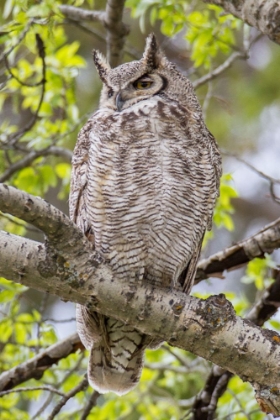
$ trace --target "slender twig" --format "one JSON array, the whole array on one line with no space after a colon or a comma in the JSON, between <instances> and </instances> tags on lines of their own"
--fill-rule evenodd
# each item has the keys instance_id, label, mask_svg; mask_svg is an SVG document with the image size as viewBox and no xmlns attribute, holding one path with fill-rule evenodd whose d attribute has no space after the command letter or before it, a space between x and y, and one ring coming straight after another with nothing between
<instances>
[{"instance_id":1,"label":"slender twig","mask_svg":"<svg viewBox=\"0 0 280 420\"><path fill-rule=\"evenodd\" d=\"M31 387L26 387L16 388L0 392L0 397L1 397L8 394L20 392L31 392L40 390L44 391L48 391L54 393L55 393L63 397L65 397L65 393L62 392L58 390L57 389L47 385L43 385L45 386Z\"/></svg>"},{"instance_id":2,"label":"slender twig","mask_svg":"<svg viewBox=\"0 0 280 420\"><path fill-rule=\"evenodd\" d=\"M248 56L246 52L233 52L223 64L222 64L212 71L193 82L194 89L196 89L202 85L214 79L221 74L226 70L238 59L244 59L248 58Z\"/></svg>"},{"instance_id":3,"label":"slender twig","mask_svg":"<svg viewBox=\"0 0 280 420\"><path fill-rule=\"evenodd\" d=\"M37 35L36 33L37 50L39 55L42 60L42 88L40 98L37 107L33 116L27 125L22 129L14 135L10 137L8 137L8 142L11 146L12 145L16 144L24 134L32 128L36 122L38 118L40 109L43 102L44 97L46 88L46 72L45 51L45 47L43 41L38 33Z\"/></svg>"},{"instance_id":4,"label":"slender twig","mask_svg":"<svg viewBox=\"0 0 280 420\"><path fill-rule=\"evenodd\" d=\"M36 233L40 233L40 230L35 227L34 227L31 225L27 225L26 223L15 220L15 218L7 214L5 214L0 211L0 217L5 219L14 224L20 227L22 227L28 231Z\"/></svg>"},{"instance_id":5,"label":"slender twig","mask_svg":"<svg viewBox=\"0 0 280 420\"><path fill-rule=\"evenodd\" d=\"M92 409L96 404L98 398L100 394L96 391L93 391L87 403L81 416L80 420L86 420Z\"/></svg>"},{"instance_id":6,"label":"slender twig","mask_svg":"<svg viewBox=\"0 0 280 420\"><path fill-rule=\"evenodd\" d=\"M17 77L12 71L10 66L9 63L7 55L4 55L4 59L6 68L12 79L13 77L17 82L23 86L32 87L36 87L42 85L44 82L43 76L39 82L31 84L31 83L24 82Z\"/></svg>"},{"instance_id":7,"label":"slender twig","mask_svg":"<svg viewBox=\"0 0 280 420\"><path fill-rule=\"evenodd\" d=\"M245 165L249 168L254 172L261 176L263 178L271 182L280 184L280 179L273 178L262 171L258 169L250 163L236 154L232 152L225 150L227 149L220 148L221 153L226 156L232 157Z\"/></svg>"},{"instance_id":8,"label":"slender twig","mask_svg":"<svg viewBox=\"0 0 280 420\"><path fill-rule=\"evenodd\" d=\"M82 352L79 356L78 360L77 361L72 367L71 369L66 371L66 374L56 385L58 388L63 385L68 378L75 372L77 372L84 358L84 352Z\"/></svg>"},{"instance_id":9,"label":"slender twig","mask_svg":"<svg viewBox=\"0 0 280 420\"><path fill-rule=\"evenodd\" d=\"M36 151L32 151L26 156L10 165L6 171L0 176L0 182L5 182L13 175L20 170L31 165L36 159L42 156L46 156L51 155L58 156L64 158L66 161L71 162L72 156L72 152L66 148L52 146Z\"/></svg>"},{"instance_id":10,"label":"slender twig","mask_svg":"<svg viewBox=\"0 0 280 420\"><path fill-rule=\"evenodd\" d=\"M223 155L227 156L232 157L242 163L254 172L258 174L261 177L265 179L269 182L270 189L270 193L272 197L273 200L278 204L280 204L280 197L277 196L274 190L276 184L280 184L280 179L273 178L262 171L258 169L250 163L242 158L236 154L232 152L230 152L224 149L220 149Z\"/></svg>"},{"instance_id":11,"label":"slender twig","mask_svg":"<svg viewBox=\"0 0 280 420\"><path fill-rule=\"evenodd\" d=\"M104 26L106 14L104 11L92 11L68 5L62 5L58 7L63 14L63 15L72 20L77 21L96 21L101 22Z\"/></svg>"},{"instance_id":12,"label":"slender twig","mask_svg":"<svg viewBox=\"0 0 280 420\"><path fill-rule=\"evenodd\" d=\"M185 358L180 355L173 350L170 346L164 345L161 347L164 349L177 359L180 363L188 369L189 369L189 366Z\"/></svg>"},{"instance_id":13,"label":"slender twig","mask_svg":"<svg viewBox=\"0 0 280 420\"><path fill-rule=\"evenodd\" d=\"M53 420L57 413L58 414L62 408L67 402L67 401L78 393L84 390L88 387L88 382L87 378L84 378L78 385L69 392L63 396L63 397L60 401L54 408L52 412L48 418L48 420Z\"/></svg>"},{"instance_id":14,"label":"slender twig","mask_svg":"<svg viewBox=\"0 0 280 420\"><path fill-rule=\"evenodd\" d=\"M57 320L52 318L47 318L43 320L43 322L47 322L62 323L66 323L75 322L76 320L76 318L72 318L66 319Z\"/></svg>"},{"instance_id":15,"label":"slender twig","mask_svg":"<svg viewBox=\"0 0 280 420\"><path fill-rule=\"evenodd\" d=\"M95 28L88 27L87 25L80 23L82 22L74 21L70 19L69 18L67 22L67 20L63 23L68 23L74 25L78 28L84 31L84 32L94 36L98 39L103 42L106 42L106 36ZM129 43L126 41L125 45L123 49L123 52L129 55L133 58L137 60L141 59L141 53L137 50Z\"/></svg>"},{"instance_id":16,"label":"slender twig","mask_svg":"<svg viewBox=\"0 0 280 420\"><path fill-rule=\"evenodd\" d=\"M49 393L49 394L46 399L41 406L34 414L31 419L32 420L37 420L39 417L45 410L50 404L52 402L54 395L53 393Z\"/></svg>"},{"instance_id":17,"label":"slender twig","mask_svg":"<svg viewBox=\"0 0 280 420\"><path fill-rule=\"evenodd\" d=\"M17 39L15 44L10 47L7 51L3 51L3 52L0 56L0 62L6 57L22 42L30 28L34 22L34 19L32 18L27 22L25 27L23 31L22 31L20 35Z\"/></svg>"}]
</instances>

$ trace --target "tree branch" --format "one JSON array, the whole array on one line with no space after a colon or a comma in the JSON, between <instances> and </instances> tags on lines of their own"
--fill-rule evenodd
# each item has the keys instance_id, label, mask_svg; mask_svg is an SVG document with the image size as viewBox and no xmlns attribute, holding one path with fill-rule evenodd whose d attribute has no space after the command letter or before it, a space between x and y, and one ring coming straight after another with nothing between
<instances>
[{"instance_id":1,"label":"tree branch","mask_svg":"<svg viewBox=\"0 0 280 420\"><path fill-rule=\"evenodd\" d=\"M245 59L248 57L247 53L243 52L234 52L223 63L214 70L205 75L198 79L193 82L192 81L195 90L196 89L202 85L217 77L232 65L234 61L241 58L241 59Z\"/></svg>"},{"instance_id":2,"label":"tree branch","mask_svg":"<svg viewBox=\"0 0 280 420\"><path fill-rule=\"evenodd\" d=\"M4 185L0 189L0 209L7 211L42 229L48 237L51 247L42 245L30 240L3 233L0 238L0 275L25 285L57 295L63 299L82 304L90 310L99 312L132 325L143 333L164 339L174 346L188 350L238 375L245 380L251 382L263 399L270 404L269 409L275 414L280 414L280 396L274 391L280 389L279 373L280 363L280 338L276 333L261 329L251 323L236 316L230 303L221 295L211 297L204 301L184 294L175 290L155 288L148 284L135 284L115 275L101 257L91 250L90 245L75 225L64 215L45 201ZM275 232L279 232L279 220L264 229L254 241L243 241L243 247L249 256L269 250L278 243L275 239ZM261 243L265 250L259 247Z\"/></svg>"},{"instance_id":3,"label":"tree branch","mask_svg":"<svg viewBox=\"0 0 280 420\"><path fill-rule=\"evenodd\" d=\"M58 414L62 408L67 402L70 399L78 393L84 390L88 387L88 382L87 378L84 378L78 385L62 397L60 401L54 408L47 420L52 420L55 418L56 414Z\"/></svg>"},{"instance_id":4,"label":"tree branch","mask_svg":"<svg viewBox=\"0 0 280 420\"><path fill-rule=\"evenodd\" d=\"M61 12L62 12L64 16L74 21L91 21L95 22L97 21L103 24L104 26L106 14L104 11L92 11L68 5L60 5L59 8Z\"/></svg>"},{"instance_id":5,"label":"tree branch","mask_svg":"<svg viewBox=\"0 0 280 420\"><path fill-rule=\"evenodd\" d=\"M0 391L4 391L9 390L32 378L40 380L46 370L50 368L53 364L57 364L60 360L77 351L78 349L83 350L84 348L79 338L77 333L75 333L53 345L34 357L8 371L4 372L0 375Z\"/></svg>"},{"instance_id":6,"label":"tree branch","mask_svg":"<svg viewBox=\"0 0 280 420\"><path fill-rule=\"evenodd\" d=\"M215 277L222 278L225 270L229 271L240 267L256 257L260 258L264 257L265 253L269 254L280 247L280 217L273 222L262 229L256 234L222 251L217 253L206 259L199 262L195 283L199 282L207 277Z\"/></svg>"},{"instance_id":7,"label":"tree branch","mask_svg":"<svg viewBox=\"0 0 280 420\"><path fill-rule=\"evenodd\" d=\"M60 10L67 18L73 21L100 21L107 31L107 35L106 39L107 43L107 59L111 66L114 67L120 64L125 38L129 32L129 27L122 22L125 0L107 0L106 9L105 11L90 11L72 6L61 5Z\"/></svg>"},{"instance_id":8,"label":"tree branch","mask_svg":"<svg viewBox=\"0 0 280 420\"><path fill-rule=\"evenodd\" d=\"M124 41L129 32L129 28L122 21L123 12L125 0L107 0L106 11L106 17L105 26L107 30L107 59L111 66L115 67L120 64L123 49L124 45Z\"/></svg>"},{"instance_id":9,"label":"tree branch","mask_svg":"<svg viewBox=\"0 0 280 420\"><path fill-rule=\"evenodd\" d=\"M62 157L67 161L71 163L72 153L70 150L60 147L52 146L45 149L36 151L32 151L21 159L17 161L10 165L8 169L0 176L0 182L2 183L9 179L13 174L22 169L32 164L34 160L38 158L38 157L52 155Z\"/></svg>"},{"instance_id":10,"label":"tree branch","mask_svg":"<svg viewBox=\"0 0 280 420\"><path fill-rule=\"evenodd\" d=\"M204 0L205 3L215 4L222 7L228 12L241 19L246 23L256 28L271 39L273 41L280 44L280 2L273 0L240 0L236 1L228 0Z\"/></svg>"},{"instance_id":11,"label":"tree branch","mask_svg":"<svg viewBox=\"0 0 280 420\"><path fill-rule=\"evenodd\" d=\"M232 377L232 373L220 368L214 365L207 379L205 385L196 398L193 407L193 411L192 420L213 420L215 415L219 398L221 397L226 390L229 382ZM246 318L255 324L261 326L276 313L280 305L280 270L273 270L272 276L275 280L265 292L262 297L253 307L247 315Z\"/></svg>"}]
</instances>

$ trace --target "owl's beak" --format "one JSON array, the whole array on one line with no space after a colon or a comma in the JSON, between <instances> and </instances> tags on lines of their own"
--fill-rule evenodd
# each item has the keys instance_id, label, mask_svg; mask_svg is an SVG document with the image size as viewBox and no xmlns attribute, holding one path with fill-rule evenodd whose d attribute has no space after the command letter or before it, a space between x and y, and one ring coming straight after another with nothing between
<instances>
[{"instance_id":1,"label":"owl's beak","mask_svg":"<svg viewBox=\"0 0 280 420\"><path fill-rule=\"evenodd\" d=\"M124 103L124 101L121 95L121 92L119 92L116 97L116 105L118 112L120 112Z\"/></svg>"}]
</instances>

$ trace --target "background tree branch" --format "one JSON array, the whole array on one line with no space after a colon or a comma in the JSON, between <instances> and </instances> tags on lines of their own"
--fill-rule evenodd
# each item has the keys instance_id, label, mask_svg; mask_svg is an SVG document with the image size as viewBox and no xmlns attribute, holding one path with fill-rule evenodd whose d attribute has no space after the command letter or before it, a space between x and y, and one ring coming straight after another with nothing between
<instances>
[{"instance_id":1,"label":"background tree branch","mask_svg":"<svg viewBox=\"0 0 280 420\"><path fill-rule=\"evenodd\" d=\"M41 378L46 370L50 368L53 364L57 364L62 359L77 351L78 349L83 350L84 348L76 332L65 339L58 342L44 350L34 357L8 371L4 372L0 374L0 391L9 390L32 378L39 380Z\"/></svg>"},{"instance_id":2,"label":"background tree branch","mask_svg":"<svg viewBox=\"0 0 280 420\"><path fill-rule=\"evenodd\" d=\"M215 4L224 8L226 12L230 13L244 21L244 22L257 29L267 36L273 41L280 44L280 2L273 0L240 0L236 1L228 0L204 0L205 3Z\"/></svg>"},{"instance_id":3,"label":"background tree branch","mask_svg":"<svg viewBox=\"0 0 280 420\"><path fill-rule=\"evenodd\" d=\"M94 21L98 21L103 24L107 31L106 41L107 45L106 52L107 50L107 59L112 67L116 67L121 61L125 38L129 32L129 27L122 22L125 0L108 0L106 4L106 10L101 12L91 11L86 10L72 6L60 5L60 11L68 18L75 21L82 21L87 20Z\"/></svg>"}]
</instances>

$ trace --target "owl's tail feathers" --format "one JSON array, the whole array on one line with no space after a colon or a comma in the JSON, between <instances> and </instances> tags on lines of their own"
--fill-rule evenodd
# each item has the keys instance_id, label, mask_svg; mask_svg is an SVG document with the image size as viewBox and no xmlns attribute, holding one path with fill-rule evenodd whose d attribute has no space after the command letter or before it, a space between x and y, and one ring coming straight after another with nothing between
<instances>
[{"instance_id":1,"label":"owl's tail feathers","mask_svg":"<svg viewBox=\"0 0 280 420\"><path fill-rule=\"evenodd\" d=\"M77 329L82 342L90 352L88 367L88 379L91 386L100 393L113 392L119 395L122 395L128 392L137 385L142 371L145 348L150 345L151 338L143 334L136 330L132 326L126 325L120 321L106 317L97 313L88 311L84 306L77 305Z\"/></svg>"},{"instance_id":2,"label":"owl's tail feathers","mask_svg":"<svg viewBox=\"0 0 280 420\"><path fill-rule=\"evenodd\" d=\"M139 350L136 356L132 356L125 351L121 354L115 355L115 356L111 354L111 361L107 360L104 354L106 352L105 347L99 345L91 349L88 367L88 379L91 386L100 393L113 392L120 396L126 394L136 386L139 381L143 365L144 349Z\"/></svg>"}]
</instances>

